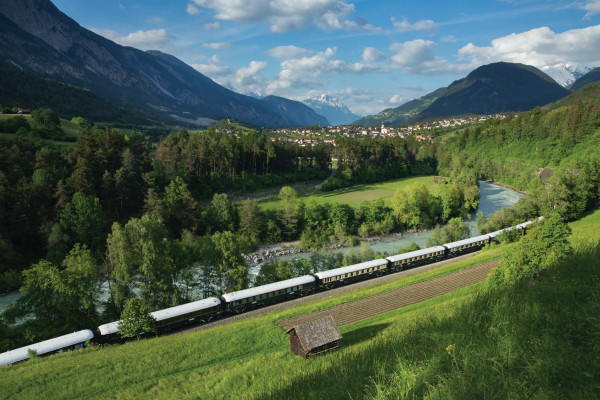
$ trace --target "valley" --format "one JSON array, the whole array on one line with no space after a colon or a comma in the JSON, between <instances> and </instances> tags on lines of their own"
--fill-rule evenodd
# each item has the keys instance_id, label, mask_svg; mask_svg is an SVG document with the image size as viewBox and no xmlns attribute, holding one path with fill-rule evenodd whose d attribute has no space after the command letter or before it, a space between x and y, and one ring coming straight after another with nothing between
<instances>
[{"instance_id":1,"label":"valley","mask_svg":"<svg viewBox=\"0 0 600 400\"><path fill-rule=\"evenodd\" d=\"M15 399L61 398L344 399L454 398L599 399L598 309L600 244L600 47L599 11L592 0L575 4L523 2L400 4L391 0L368 2L341 0L242 2L192 0L182 3L118 1L21 0L0 2L0 359L0 396ZM286 329L331 315L342 337L337 350L306 359L292 355Z\"/></svg>"}]
</instances>

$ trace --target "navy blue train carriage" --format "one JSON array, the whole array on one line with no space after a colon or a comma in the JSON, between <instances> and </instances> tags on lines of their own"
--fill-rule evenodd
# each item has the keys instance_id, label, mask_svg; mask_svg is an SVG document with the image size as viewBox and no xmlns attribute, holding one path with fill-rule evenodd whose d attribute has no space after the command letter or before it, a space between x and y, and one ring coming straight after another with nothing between
<instances>
[{"instance_id":1,"label":"navy blue train carriage","mask_svg":"<svg viewBox=\"0 0 600 400\"><path fill-rule=\"evenodd\" d=\"M219 298L213 297L161 310L155 311L149 314L156 320L157 333L163 333L187 325L205 323L224 316L242 313L249 310L301 297L315 292L412 268L476 251L495 240L501 235L515 230L524 234L530 225L544 218L540 218L487 234L442 245L343 267L260 286L224 294ZM98 326L95 337L91 330L84 330L0 354L0 366L23 361L29 357L27 349L36 350L38 355L48 354L80 347L93 338L100 343L122 341L119 331L120 320Z\"/></svg>"}]
</instances>

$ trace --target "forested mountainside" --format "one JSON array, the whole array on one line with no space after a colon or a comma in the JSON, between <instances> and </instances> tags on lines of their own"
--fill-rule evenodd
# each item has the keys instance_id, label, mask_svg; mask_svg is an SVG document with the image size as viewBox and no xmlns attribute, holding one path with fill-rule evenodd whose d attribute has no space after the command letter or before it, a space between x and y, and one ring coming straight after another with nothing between
<instances>
[{"instance_id":1,"label":"forested mountainside","mask_svg":"<svg viewBox=\"0 0 600 400\"><path fill-rule=\"evenodd\" d=\"M476 69L466 77L456 81L446 88L441 88L425 96L407 103L397 108L383 111L376 115L366 117L354 123L360 125L377 125L383 122L389 125L398 125L435 118L473 114L484 115L508 112L523 111L554 102L568 95L569 91L559 85L551 78L536 68L520 64L502 62L482 66Z\"/></svg>"},{"instance_id":2,"label":"forested mountainside","mask_svg":"<svg viewBox=\"0 0 600 400\"><path fill-rule=\"evenodd\" d=\"M69 119L79 116L94 122L103 122L119 126L140 126L153 124L150 114L141 110L120 107L86 90L58 82L50 78L42 79L31 73L19 70L4 63L0 63L0 105L7 106L17 106L29 110L44 108L50 108L64 118Z\"/></svg>"}]
</instances>

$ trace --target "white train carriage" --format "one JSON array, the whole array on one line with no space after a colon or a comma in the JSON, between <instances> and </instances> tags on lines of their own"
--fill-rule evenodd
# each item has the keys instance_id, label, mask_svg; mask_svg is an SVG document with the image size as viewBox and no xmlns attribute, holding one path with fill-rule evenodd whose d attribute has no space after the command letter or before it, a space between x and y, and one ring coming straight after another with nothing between
<instances>
[{"instance_id":1,"label":"white train carriage","mask_svg":"<svg viewBox=\"0 0 600 400\"><path fill-rule=\"evenodd\" d=\"M220 308L221 300L215 297L205 299L180 305L165 309L152 312L150 314L156 321L157 332L162 332L180 326L196 322L206 322L217 316L221 312ZM113 341L120 340L119 329L120 320L104 324L99 326L97 330L100 340L109 342Z\"/></svg>"},{"instance_id":2,"label":"white train carriage","mask_svg":"<svg viewBox=\"0 0 600 400\"><path fill-rule=\"evenodd\" d=\"M384 274L387 270L388 266L388 260L384 259L378 259L376 260L370 261L316 273L314 275L319 281L319 285L326 288L343 284Z\"/></svg>"},{"instance_id":3,"label":"white train carriage","mask_svg":"<svg viewBox=\"0 0 600 400\"><path fill-rule=\"evenodd\" d=\"M442 260L445 256L446 248L442 246L437 246L429 248L422 249L405 253L392 256L386 258L390 263L390 268L395 271L399 271L417 266Z\"/></svg>"},{"instance_id":4,"label":"white train carriage","mask_svg":"<svg viewBox=\"0 0 600 400\"><path fill-rule=\"evenodd\" d=\"M221 296L226 311L238 313L242 311L260 306L298 297L314 291L316 279L311 274L299 277L290 279L238 291L227 293Z\"/></svg>"},{"instance_id":5,"label":"white train carriage","mask_svg":"<svg viewBox=\"0 0 600 400\"><path fill-rule=\"evenodd\" d=\"M488 233L487 235L490 236L491 240L493 241L497 241L498 236L502 235L504 232L504 230L503 229Z\"/></svg>"},{"instance_id":6,"label":"white train carriage","mask_svg":"<svg viewBox=\"0 0 600 400\"><path fill-rule=\"evenodd\" d=\"M34 350L38 356L51 354L70 350L79 349L85 346L87 341L93 339L94 335L92 331L87 329L65 335L29 345L0 354L0 366L11 364L24 361L30 358L27 350Z\"/></svg>"},{"instance_id":7,"label":"white train carriage","mask_svg":"<svg viewBox=\"0 0 600 400\"><path fill-rule=\"evenodd\" d=\"M478 236L462 240L445 244L442 246L447 249L446 253L446 257L452 257L471 252L478 250L490 242L492 236L486 235Z\"/></svg>"},{"instance_id":8,"label":"white train carriage","mask_svg":"<svg viewBox=\"0 0 600 400\"><path fill-rule=\"evenodd\" d=\"M220 312L221 299L214 297L201 300L176 306L169 308L156 311L149 314L156 320L156 327L158 332L168 330L180 326L198 322L208 322L217 316Z\"/></svg>"}]
</instances>

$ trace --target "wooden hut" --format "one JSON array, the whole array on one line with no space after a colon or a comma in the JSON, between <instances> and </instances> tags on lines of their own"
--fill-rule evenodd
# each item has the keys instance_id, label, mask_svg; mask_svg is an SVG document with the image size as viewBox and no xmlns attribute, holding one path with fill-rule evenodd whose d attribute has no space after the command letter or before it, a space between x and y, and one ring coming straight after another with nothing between
<instances>
[{"instance_id":1,"label":"wooden hut","mask_svg":"<svg viewBox=\"0 0 600 400\"><path fill-rule=\"evenodd\" d=\"M294 354L301 355L306 358L338 348L338 342L342 337L337 328L332 315L327 317L296 326L286 331L290 336L290 349Z\"/></svg>"}]
</instances>

